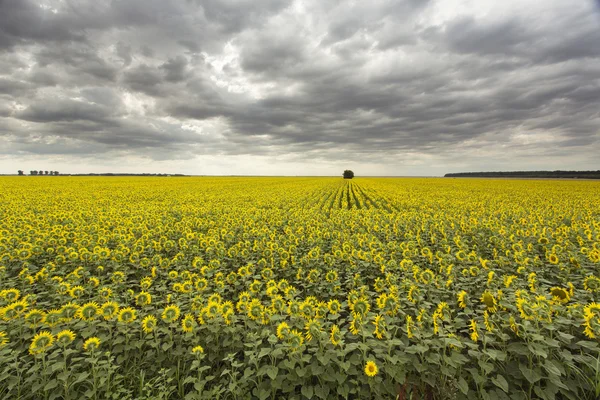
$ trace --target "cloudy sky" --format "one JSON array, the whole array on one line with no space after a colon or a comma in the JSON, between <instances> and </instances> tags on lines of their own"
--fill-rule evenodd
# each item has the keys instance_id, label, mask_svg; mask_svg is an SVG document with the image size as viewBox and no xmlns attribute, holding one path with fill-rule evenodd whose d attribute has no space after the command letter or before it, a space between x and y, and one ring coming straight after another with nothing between
<instances>
[{"instance_id":1,"label":"cloudy sky","mask_svg":"<svg viewBox=\"0 0 600 400\"><path fill-rule=\"evenodd\" d=\"M336 175L350 167L358 175L442 175L447 172L486 170L558 169L600 169L600 0L168 0L0 0L0 174L39 169L67 172L161 172L199 174Z\"/></svg>"}]
</instances>

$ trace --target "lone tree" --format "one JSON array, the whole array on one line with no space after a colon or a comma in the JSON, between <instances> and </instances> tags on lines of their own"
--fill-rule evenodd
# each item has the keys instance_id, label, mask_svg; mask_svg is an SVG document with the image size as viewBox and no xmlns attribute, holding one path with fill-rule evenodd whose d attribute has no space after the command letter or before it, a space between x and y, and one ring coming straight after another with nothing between
<instances>
[{"instance_id":1,"label":"lone tree","mask_svg":"<svg viewBox=\"0 0 600 400\"><path fill-rule=\"evenodd\" d=\"M343 178L346 179L351 179L355 176L354 175L353 171L349 170L345 170L343 174Z\"/></svg>"},{"instance_id":2,"label":"lone tree","mask_svg":"<svg viewBox=\"0 0 600 400\"><path fill-rule=\"evenodd\" d=\"M24 171L22 170L18 170L18 175L24 175Z\"/></svg>"}]
</instances>

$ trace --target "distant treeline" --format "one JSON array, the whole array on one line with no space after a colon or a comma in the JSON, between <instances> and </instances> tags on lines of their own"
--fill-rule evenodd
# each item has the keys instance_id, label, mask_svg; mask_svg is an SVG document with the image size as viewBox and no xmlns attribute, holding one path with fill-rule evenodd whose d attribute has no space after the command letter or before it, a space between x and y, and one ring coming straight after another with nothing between
<instances>
[{"instance_id":1,"label":"distant treeline","mask_svg":"<svg viewBox=\"0 0 600 400\"><path fill-rule=\"evenodd\" d=\"M557 170L555 171L525 171L495 172L472 172L450 173L443 175L446 177L484 177L507 178L561 178L584 179L600 179L600 170L596 171L565 171Z\"/></svg>"}]
</instances>

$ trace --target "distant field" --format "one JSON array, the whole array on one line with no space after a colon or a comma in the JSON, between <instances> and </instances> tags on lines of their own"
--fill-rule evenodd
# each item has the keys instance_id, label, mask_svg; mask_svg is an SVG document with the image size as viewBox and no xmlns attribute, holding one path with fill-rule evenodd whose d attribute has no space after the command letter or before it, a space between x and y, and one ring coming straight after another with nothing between
<instances>
[{"instance_id":1,"label":"distant field","mask_svg":"<svg viewBox=\"0 0 600 400\"><path fill-rule=\"evenodd\" d=\"M0 187L0 399L248 399L393 399L397 398L476 399L594 399L600 397L600 183L592 181L505 180L424 178L204 178L58 177L1 177Z\"/></svg>"}]
</instances>

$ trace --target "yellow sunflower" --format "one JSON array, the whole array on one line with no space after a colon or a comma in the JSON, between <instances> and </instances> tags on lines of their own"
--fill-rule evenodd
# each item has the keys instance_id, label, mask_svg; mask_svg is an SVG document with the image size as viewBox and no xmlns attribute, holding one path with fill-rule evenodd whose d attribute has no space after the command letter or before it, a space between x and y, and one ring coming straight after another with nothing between
<instances>
[{"instance_id":1,"label":"yellow sunflower","mask_svg":"<svg viewBox=\"0 0 600 400\"><path fill-rule=\"evenodd\" d=\"M170 323L174 322L178 320L180 315L180 310L178 306L176 305L168 305L164 310L161 316L161 317L165 322Z\"/></svg>"},{"instance_id":2,"label":"yellow sunflower","mask_svg":"<svg viewBox=\"0 0 600 400\"><path fill-rule=\"evenodd\" d=\"M99 338L95 337L91 337L85 341L83 347L85 351L92 352L92 353L99 349L101 342Z\"/></svg>"},{"instance_id":3,"label":"yellow sunflower","mask_svg":"<svg viewBox=\"0 0 600 400\"><path fill-rule=\"evenodd\" d=\"M64 346L68 345L74 341L76 336L74 332L70 330L63 330L58 333L57 332L56 338L57 342Z\"/></svg>"},{"instance_id":4,"label":"yellow sunflower","mask_svg":"<svg viewBox=\"0 0 600 400\"><path fill-rule=\"evenodd\" d=\"M367 362L364 369L365 374L369 377L373 377L377 375L378 373L378 368L375 362L373 361L367 361Z\"/></svg>"},{"instance_id":5,"label":"yellow sunflower","mask_svg":"<svg viewBox=\"0 0 600 400\"><path fill-rule=\"evenodd\" d=\"M29 353L33 355L41 354L46 352L54 343L55 339L51 332L47 331L42 331L34 336L30 345L29 349Z\"/></svg>"},{"instance_id":6,"label":"yellow sunflower","mask_svg":"<svg viewBox=\"0 0 600 400\"><path fill-rule=\"evenodd\" d=\"M127 308L122 308L119 312L118 317L118 321L121 322L125 323L129 323L133 322L136 318L136 310L130 307L125 307Z\"/></svg>"}]
</instances>

